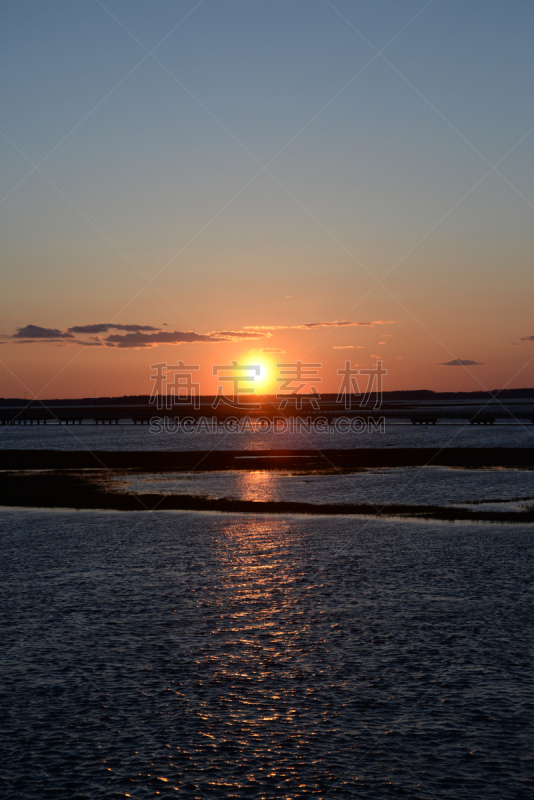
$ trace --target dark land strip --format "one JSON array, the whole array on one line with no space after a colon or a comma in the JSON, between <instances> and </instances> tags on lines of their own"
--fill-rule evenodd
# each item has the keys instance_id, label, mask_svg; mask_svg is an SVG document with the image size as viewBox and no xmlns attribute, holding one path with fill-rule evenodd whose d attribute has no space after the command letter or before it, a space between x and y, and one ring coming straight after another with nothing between
<instances>
[{"instance_id":1,"label":"dark land strip","mask_svg":"<svg viewBox=\"0 0 534 800\"><path fill-rule=\"evenodd\" d=\"M0 450L0 470L42 470L121 469L149 471L194 471L199 472L229 470L269 470L328 471L332 470L355 471L361 469L397 467L436 466L476 469L493 467L534 469L534 448L405 448L296 450L216 451L104 451L18 450Z\"/></svg>"}]
</instances>

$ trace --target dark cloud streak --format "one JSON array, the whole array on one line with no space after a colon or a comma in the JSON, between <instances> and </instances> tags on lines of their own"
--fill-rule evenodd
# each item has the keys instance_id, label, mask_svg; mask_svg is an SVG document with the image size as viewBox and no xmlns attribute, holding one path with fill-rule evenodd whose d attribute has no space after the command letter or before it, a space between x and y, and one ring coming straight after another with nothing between
<instances>
[{"instance_id":1,"label":"dark cloud streak","mask_svg":"<svg viewBox=\"0 0 534 800\"><path fill-rule=\"evenodd\" d=\"M366 322L352 322L344 320L337 320L325 322L312 322L299 325L285 325L263 326L245 326L245 330L263 330L267 331L282 330L310 330L321 327L325 327L329 328L336 327L372 327L376 325L387 324L394 324L393 320L386 321L384 320L378 320Z\"/></svg>"},{"instance_id":2,"label":"dark cloud streak","mask_svg":"<svg viewBox=\"0 0 534 800\"><path fill-rule=\"evenodd\" d=\"M57 329L50 329L31 324L17 329L17 333L14 334L12 338L17 339L49 340L66 339L72 339L76 338L69 332L63 332Z\"/></svg>"},{"instance_id":3,"label":"dark cloud streak","mask_svg":"<svg viewBox=\"0 0 534 800\"><path fill-rule=\"evenodd\" d=\"M105 345L123 348L138 348L156 346L162 344L174 345L188 343L208 343L231 342L243 340L269 338L269 334L254 333L249 331L217 331L207 334L199 334L189 331L159 331L155 333L142 333L112 334L104 340Z\"/></svg>"},{"instance_id":4,"label":"dark cloud streak","mask_svg":"<svg viewBox=\"0 0 534 800\"><path fill-rule=\"evenodd\" d=\"M483 365L483 362L478 362L470 360L455 359L449 362L442 362L437 365L442 366L468 366Z\"/></svg>"},{"instance_id":5,"label":"dark cloud streak","mask_svg":"<svg viewBox=\"0 0 534 800\"><path fill-rule=\"evenodd\" d=\"M133 324L129 325L125 325L110 323L106 323L104 324L94 324L78 326L74 326L68 329L69 333L78 334L102 334L106 333L110 330L116 330L128 332L134 332L148 331L153 332L158 331L158 328L146 325L137 325Z\"/></svg>"}]
</instances>

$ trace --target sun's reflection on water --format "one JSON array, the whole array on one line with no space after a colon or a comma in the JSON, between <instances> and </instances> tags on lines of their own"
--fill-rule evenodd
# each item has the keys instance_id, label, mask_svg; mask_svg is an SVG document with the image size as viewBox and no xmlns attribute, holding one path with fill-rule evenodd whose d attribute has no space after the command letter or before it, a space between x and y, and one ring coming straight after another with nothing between
<instances>
[{"instance_id":1,"label":"sun's reflection on water","mask_svg":"<svg viewBox=\"0 0 534 800\"><path fill-rule=\"evenodd\" d=\"M244 470L239 473L238 483L238 487L239 496L244 499L252 499L256 501L277 501L281 500L279 488L280 478L277 473L265 470Z\"/></svg>"},{"instance_id":2,"label":"sun's reflection on water","mask_svg":"<svg viewBox=\"0 0 534 800\"><path fill-rule=\"evenodd\" d=\"M302 642L310 628L301 602L305 572L295 537L287 520L236 517L222 521L213 544L217 567L209 598L211 627L201 660L207 683L225 717L225 742L218 741L217 747L235 746L240 749L242 763L250 763L251 767L240 788L264 780L288 787L297 779L297 764L291 755L295 747L307 747L310 731L304 738L301 729L298 697L303 692L297 676L304 675L306 655ZM261 492L264 498L275 497L270 476L260 472L242 474L247 489ZM206 708L198 711L209 714L201 720L204 735L209 735L213 719L207 711L213 704L206 702Z\"/></svg>"}]
</instances>

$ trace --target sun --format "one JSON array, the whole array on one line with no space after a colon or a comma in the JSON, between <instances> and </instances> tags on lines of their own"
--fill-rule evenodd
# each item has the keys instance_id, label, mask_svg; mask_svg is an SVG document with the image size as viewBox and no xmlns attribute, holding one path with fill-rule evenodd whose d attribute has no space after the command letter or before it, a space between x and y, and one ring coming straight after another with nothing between
<instances>
[{"instance_id":1,"label":"sun","mask_svg":"<svg viewBox=\"0 0 534 800\"><path fill-rule=\"evenodd\" d=\"M276 392L275 370L269 358L262 353L253 353L246 356L241 362L246 365L259 367L259 372L255 373L251 370L251 378L253 375L254 379L243 383L245 387L252 388L256 395L268 394L272 394Z\"/></svg>"}]
</instances>

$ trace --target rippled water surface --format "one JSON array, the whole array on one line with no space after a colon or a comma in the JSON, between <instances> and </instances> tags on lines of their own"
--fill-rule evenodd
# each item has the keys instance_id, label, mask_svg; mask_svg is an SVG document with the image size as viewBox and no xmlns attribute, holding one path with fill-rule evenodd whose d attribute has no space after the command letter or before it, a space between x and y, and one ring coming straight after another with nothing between
<instances>
[{"instance_id":1,"label":"rippled water surface","mask_svg":"<svg viewBox=\"0 0 534 800\"><path fill-rule=\"evenodd\" d=\"M0 513L2 625L2 798L222 797L227 798L531 798L534 792L532 630L532 526L402 522L349 518L291 518L169 513L48 512L5 510Z\"/></svg>"},{"instance_id":2,"label":"rippled water surface","mask_svg":"<svg viewBox=\"0 0 534 800\"><path fill-rule=\"evenodd\" d=\"M291 434L287 432L259 432L227 433L221 425L218 433L208 433L200 427L191 433L163 431L151 432L150 427L125 424L109 426L89 424L80 425L0 426L0 449L37 449L125 451L132 450L162 450L166 451L199 450L239 450L410 447L532 447L534 443L534 425L527 421L522 424L499 423L492 426L476 426L466 423L445 423L434 426L415 426L408 423L396 423L386 420L384 431L371 430L359 433L342 433L332 427L324 433L303 431Z\"/></svg>"},{"instance_id":3,"label":"rippled water surface","mask_svg":"<svg viewBox=\"0 0 534 800\"><path fill-rule=\"evenodd\" d=\"M240 500L319 503L358 503L449 506L454 505L501 508L498 501L509 510L521 509L534 505L534 470L493 469L473 470L432 467L370 469L351 474L295 474L262 470L213 472L209 473L138 475L121 479L122 486L128 491L139 493L183 494L214 498L231 498Z\"/></svg>"}]
</instances>

